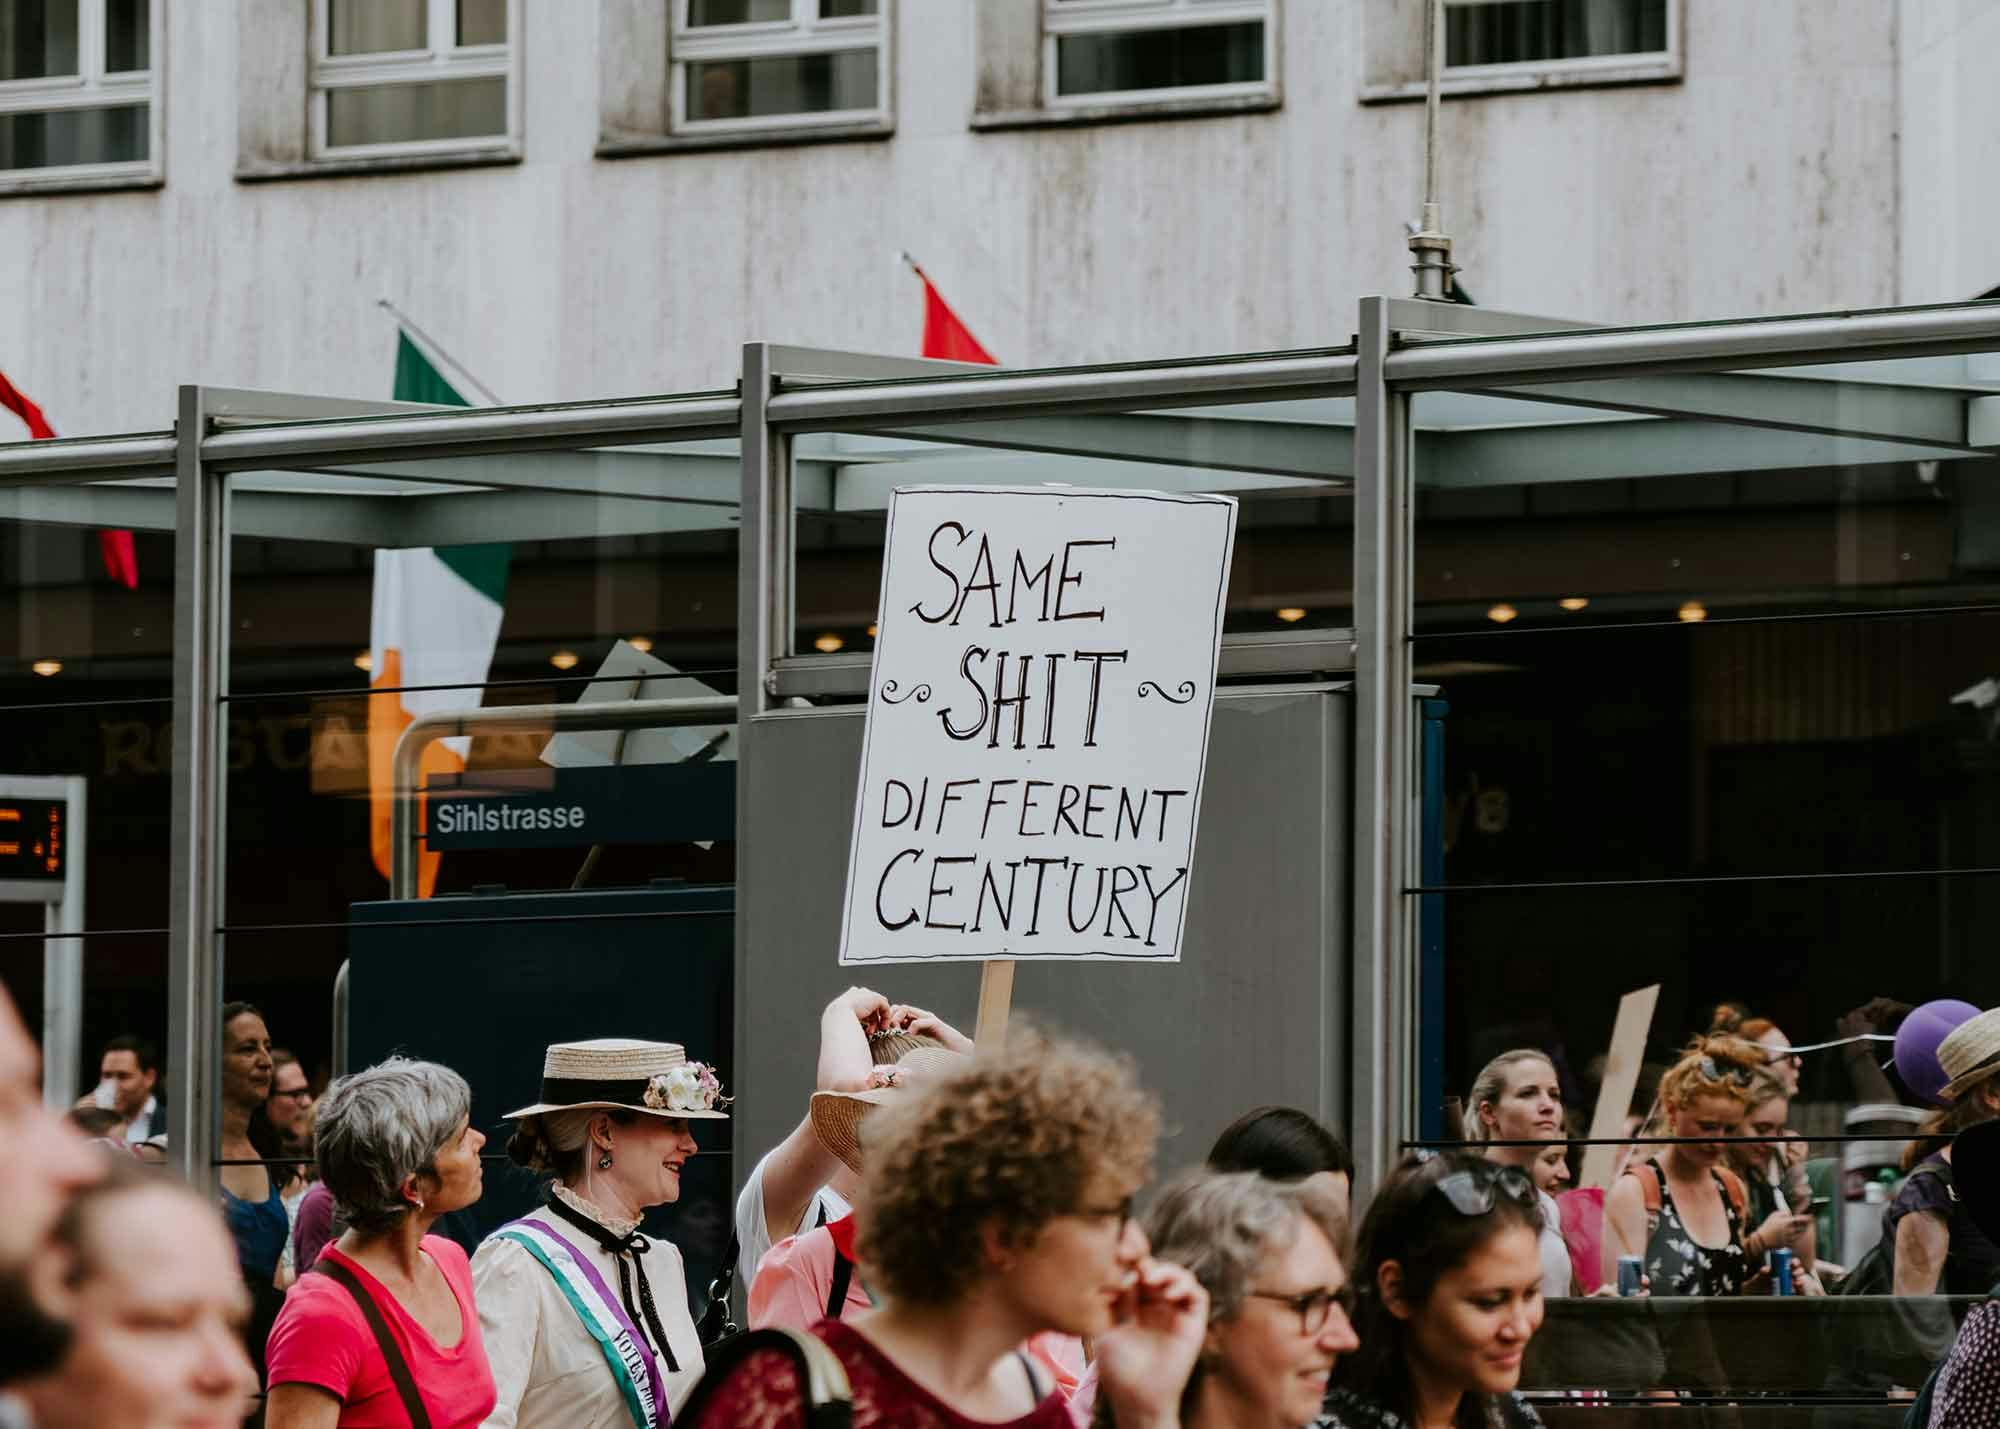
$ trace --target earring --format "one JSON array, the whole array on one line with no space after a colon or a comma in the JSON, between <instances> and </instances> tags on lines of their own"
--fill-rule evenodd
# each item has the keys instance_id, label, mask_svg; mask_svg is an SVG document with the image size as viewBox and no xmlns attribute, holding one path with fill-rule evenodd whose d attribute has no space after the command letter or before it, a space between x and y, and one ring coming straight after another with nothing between
<instances>
[{"instance_id":1,"label":"earring","mask_svg":"<svg viewBox=\"0 0 2000 1429\"><path fill-rule=\"evenodd\" d=\"M613 1159L611 1151L607 1150L602 1153L597 1162L597 1169L607 1171L613 1167Z\"/></svg>"}]
</instances>

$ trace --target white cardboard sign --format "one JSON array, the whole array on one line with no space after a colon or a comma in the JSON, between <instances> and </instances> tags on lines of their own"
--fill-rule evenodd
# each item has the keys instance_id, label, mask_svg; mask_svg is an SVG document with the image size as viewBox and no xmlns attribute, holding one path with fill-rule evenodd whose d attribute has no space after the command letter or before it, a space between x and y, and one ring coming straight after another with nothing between
<instances>
[{"instance_id":1,"label":"white cardboard sign","mask_svg":"<svg viewBox=\"0 0 2000 1429\"><path fill-rule=\"evenodd\" d=\"M1229 497L1065 488L899 488L892 497L840 951L842 965L928 961L1091 959L1176 962L1180 954L1236 514Z\"/></svg>"}]
</instances>

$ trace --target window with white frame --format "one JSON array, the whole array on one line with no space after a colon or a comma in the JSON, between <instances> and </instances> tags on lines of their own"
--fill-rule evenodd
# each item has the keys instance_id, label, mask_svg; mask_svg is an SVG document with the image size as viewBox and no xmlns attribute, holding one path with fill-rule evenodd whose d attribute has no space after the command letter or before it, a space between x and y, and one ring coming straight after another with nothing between
<instances>
[{"instance_id":1,"label":"window with white frame","mask_svg":"<svg viewBox=\"0 0 2000 1429\"><path fill-rule=\"evenodd\" d=\"M673 130L689 135L883 124L889 115L888 0L674 0L674 22L670 43Z\"/></svg>"},{"instance_id":2,"label":"window with white frame","mask_svg":"<svg viewBox=\"0 0 2000 1429\"><path fill-rule=\"evenodd\" d=\"M156 7L147 0L0 0L0 186L11 188L156 180L159 173Z\"/></svg>"},{"instance_id":3,"label":"window with white frame","mask_svg":"<svg viewBox=\"0 0 2000 1429\"><path fill-rule=\"evenodd\" d=\"M1043 102L1052 108L1136 101L1196 100L1273 95L1275 62L1273 0L1043 0Z\"/></svg>"},{"instance_id":4,"label":"window with white frame","mask_svg":"<svg viewBox=\"0 0 2000 1429\"><path fill-rule=\"evenodd\" d=\"M1677 18L1671 0L1446 0L1446 69L1453 71L1547 71L1556 67L1582 70L1609 65L1627 66L1636 60L1666 60L1672 47L1672 26Z\"/></svg>"},{"instance_id":5,"label":"window with white frame","mask_svg":"<svg viewBox=\"0 0 2000 1429\"><path fill-rule=\"evenodd\" d=\"M318 159L440 155L488 148L511 141L519 133L519 0L314 0L310 88L312 154Z\"/></svg>"}]
</instances>

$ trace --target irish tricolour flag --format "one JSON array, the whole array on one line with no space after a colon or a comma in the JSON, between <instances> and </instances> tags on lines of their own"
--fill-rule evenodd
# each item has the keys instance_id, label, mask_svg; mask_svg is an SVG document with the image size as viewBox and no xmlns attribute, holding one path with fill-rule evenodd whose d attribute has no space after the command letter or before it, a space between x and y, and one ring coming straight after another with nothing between
<instances>
[{"instance_id":1,"label":"irish tricolour flag","mask_svg":"<svg viewBox=\"0 0 2000 1429\"><path fill-rule=\"evenodd\" d=\"M368 725L372 852L377 869L387 879L392 868L392 762L397 740L415 716L479 705L500 631L511 548L505 544L378 550L375 556L370 641L372 659ZM399 400L470 406L405 332L399 334L394 397ZM421 764L423 782L464 770L470 739L456 736L428 744ZM440 854L424 851L418 861L418 897L430 897L436 884Z\"/></svg>"}]
</instances>

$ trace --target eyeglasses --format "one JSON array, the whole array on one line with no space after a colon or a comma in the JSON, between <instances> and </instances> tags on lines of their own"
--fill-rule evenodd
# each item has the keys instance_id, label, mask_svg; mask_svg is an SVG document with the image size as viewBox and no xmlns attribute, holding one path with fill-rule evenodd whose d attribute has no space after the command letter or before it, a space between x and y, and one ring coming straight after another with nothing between
<instances>
[{"instance_id":1,"label":"eyeglasses","mask_svg":"<svg viewBox=\"0 0 2000 1429\"><path fill-rule=\"evenodd\" d=\"M274 1090L269 1094L271 1098L281 1098L304 1099L310 1098L311 1094L309 1087L302 1087L297 1089L287 1090Z\"/></svg>"},{"instance_id":2,"label":"eyeglasses","mask_svg":"<svg viewBox=\"0 0 2000 1429\"><path fill-rule=\"evenodd\" d=\"M1702 1077L1709 1081L1727 1081L1741 1087L1748 1087L1753 1082L1753 1072L1748 1066L1732 1061L1720 1062L1712 1056L1704 1056L1699 1064Z\"/></svg>"},{"instance_id":3,"label":"eyeglasses","mask_svg":"<svg viewBox=\"0 0 2000 1429\"><path fill-rule=\"evenodd\" d=\"M1477 1167L1450 1173L1439 1180L1435 1187L1459 1214L1468 1217L1485 1215L1493 1210L1499 1193L1532 1209L1538 1208L1537 1194L1529 1176L1517 1167L1483 1163Z\"/></svg>"},{"instance_id":4,"label":"eyeglasses","mask_svg":"<svg viewBox=\"0 0 2000 1429\"><path fill-rule=\"evenodd\" d=\"M1301 1333L1306 1336L1316 1335L1325 1327L1333 1307L1338 1305L1345 1317L1352 1318L1356 1298L1351 1286L1344 1285L1337 1290L1321 1288L1297 1294L1291 1294L1254 1290L1248 1292L1249 1297L1267 1300L1287 1306L1299 1316Z\"/></svg>"},{"instance_id":5,"label":"eyeglasses","mask_svg":"<svg viewBox=\"0 0 2000 1429\"><path fill-rule=\"evenodd\" d=\"M1111 1206L1082 1206L1072 1213L1079 1217L1109 1220L1115 1218L1121 1239L1126 1228L1133 1218L1135 1211L1135 1197L1127 1195L1119 1204Z\"/></svg>"}]
</instances>

